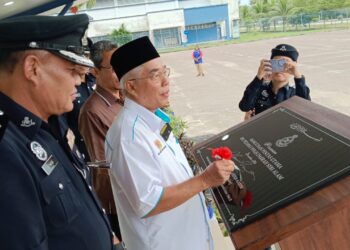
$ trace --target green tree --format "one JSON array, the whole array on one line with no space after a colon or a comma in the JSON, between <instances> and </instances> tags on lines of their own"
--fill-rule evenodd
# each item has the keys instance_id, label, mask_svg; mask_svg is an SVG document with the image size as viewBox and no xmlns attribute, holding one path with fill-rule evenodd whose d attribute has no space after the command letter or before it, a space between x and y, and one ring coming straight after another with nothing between
<instances>
[{"instance_id":1,"label":"green tree","mask_svg":"<svg viewBox=\"0 0 350 250\"><path fill-rule=\"evenodd\" d=\"M242 23L246 28L248 33L250 30L252 25L253 19L252 10L250 6L240 6L240 18L241 18L243 22Z\"/></svg>"},{"instance_id":2,"label":"green tree","mask_svg":"<svg viewBox=\"0 0 350 250\"><path fill-rule=\"evenodd\" d=\"M131 41L132 40L132 36L130 32L125 28L124 24L122 24L120 28L119 26L119 29L114 29L110 35L113 41L115 42L120 46Z\"/></svg>"},{"instance_id":3,"label":"green tree","mask_svg":"<svg viewBox=\"0 0 350 250\"><path fill-rule=\"evenodd\" d=\"M89 9L93 8L96 4L96 0L88 0L86 3L86 8Z\"/></svg>"},{"instance_id":4,"label":"green tree","mask_svg":"<svg viewBox=\"0 0 350 250\"><path fill-rule=\"evenodd\" d=\"M254 12L256 17L259 18L266 16L269 11L269 4L265 1L267 0L257 0L253 6L252 7L252 8Z\"/></svg>"},{"instance_id":5,"label":"green tree","mask_svg":"<svg viewBox=\"0 0 350 250\"><path fill-rule=\"evenodd\" d=\"M245 6L240 6L240 18L245 21L246 20L251 19L252 17L251 8L249 6L243 5Z\"/></svg>"},{"instance_id":6,"label":"green tree","mask_svg":"<svg viewBox=\"0 0 350 250\"><path fill-rule=\"evenodd\" d=\"M276 3L273 10L273 13L277 15L282 17L283 27L283 31L285 31L285 27L286 21L288 16L292 14L295 7L293 6L291 1L289 0L276 0Z\"/></svg>"}]
</instances>

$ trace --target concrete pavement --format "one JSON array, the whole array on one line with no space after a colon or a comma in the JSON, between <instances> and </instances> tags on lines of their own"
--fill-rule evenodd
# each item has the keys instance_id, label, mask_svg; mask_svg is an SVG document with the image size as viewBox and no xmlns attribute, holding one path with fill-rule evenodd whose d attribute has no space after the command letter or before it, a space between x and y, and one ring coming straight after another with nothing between
<instances>
[{"instance_id":1,"label":"concrete pavement","mask_svg":"<svg viewBox=\"0 0 350 250\"><path fill-rule=\"evenodd\" d=\"M298 61L301 72L305 75L307 83L311 90L312 101L350 116L350 30L314 33L295 37L282 38L237 44L224 45L210 48L203 48L205 77L196 77L196 71L192 59L190 50L162 54L162 58L171 69L171 105L176 114L181 116L190 125L186 133L191 137L206 137L218 133L239 123L243 120L243 113L238 109L238 104L246 87L256 74L261 57L269 58L271 49L280 43L288 43L295 46L298 50L300 55Z\"/></svg>"}]
</instances>

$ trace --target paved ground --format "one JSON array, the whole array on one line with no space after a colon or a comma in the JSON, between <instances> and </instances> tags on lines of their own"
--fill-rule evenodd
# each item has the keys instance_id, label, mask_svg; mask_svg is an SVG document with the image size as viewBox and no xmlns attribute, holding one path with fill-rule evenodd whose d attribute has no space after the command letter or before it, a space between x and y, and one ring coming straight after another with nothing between
<instances>
[{"instance_id":1,"label":"paved ground","mask_svg":"<svg viewBox=\"0 0 350 250\"><path fill-rule=\"evenodd\" d=\"M311 90L312 101L343 113L350 115L350 30L309 34L296 37L282 38L239 44L226 45L203 49L205 77L197 77L190 50L185 51L162 54L162 58L171 69L171 105L177 115L181 116L188 124L187 134L197 139L216 134L243 121L243 113L239 110L238 105L246 86L255 76L261 58L270 56L271 48L280 43L288 43L293 45L300 51L299 66L306 79L307 83Z\"/></svg>"}]
</instances>

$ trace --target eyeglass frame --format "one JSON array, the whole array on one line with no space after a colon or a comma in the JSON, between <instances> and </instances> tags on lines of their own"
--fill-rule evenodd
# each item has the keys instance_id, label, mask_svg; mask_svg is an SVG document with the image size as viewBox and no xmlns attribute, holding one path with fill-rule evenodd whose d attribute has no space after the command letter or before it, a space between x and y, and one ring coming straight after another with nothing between
<instances>
[{"instance_id":1,"label":"eyeglass frame","mask_svg":"<svg viewBox=\"0 0 350 250\"><path fill-rule=\"evenodd\" d=\"M159 69L155 71L149 73L149 76L145 77L144 77L129 79L129 81L133 81L140 80L149 79L153 80L151 81L155 81L155 80L150 78L154 77L158 72L162 74L162 75L159 76L167 77L167 79L170 75L170 68L168 67L164 67L164 69L162 72L161 69Z\"/></svg>"}]
</instances>

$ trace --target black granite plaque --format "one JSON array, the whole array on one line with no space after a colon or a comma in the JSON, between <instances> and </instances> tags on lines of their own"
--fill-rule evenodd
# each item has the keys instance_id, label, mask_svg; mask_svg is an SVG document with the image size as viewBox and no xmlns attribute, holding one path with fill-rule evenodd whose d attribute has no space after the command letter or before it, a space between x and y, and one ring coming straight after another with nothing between
<instances>
[{"instance_id":1,"label":"black granite plaque","mask_svg":"<svg viewBox=\"0 0 350 250\"><path fill-rule=\"evenodd\" d=\"M196 149L195 154L201 168L205 169L212 161L210 148L225 146L229 147L233 152L233 160L238 169L231 175L230 184L213 189L213 194L228 231L233 231L289 203L310 193L350 172L350 141L335 133L285 108L279 108L256 119L224 135L216 136Z\"/></svg>"}]
</instances>

